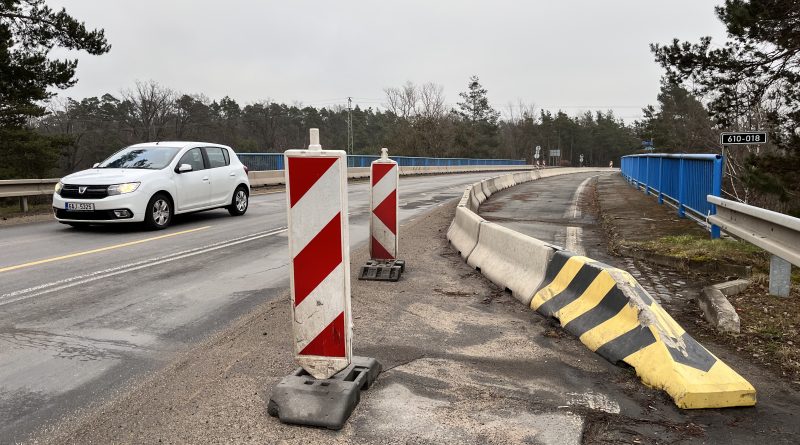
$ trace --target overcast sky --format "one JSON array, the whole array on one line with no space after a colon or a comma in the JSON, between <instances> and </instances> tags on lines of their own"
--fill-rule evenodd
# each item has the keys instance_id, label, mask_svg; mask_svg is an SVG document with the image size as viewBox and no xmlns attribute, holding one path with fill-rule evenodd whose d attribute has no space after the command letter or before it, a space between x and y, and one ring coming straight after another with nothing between
<instances>
[{"instance_id":1,"label":"overcast sky","mask_svg":"<svg viewBox=\"0 0 800 445\"><path fill-rule=\"evenodd\" d=\"M382 106L385 87L398 86L408 80L417 83L432 81L443 85L449 102L456 103L470 75L478 75L496 109L521 101L542 108L563 109L572 115L586 109L612 109L628 121L641 116L641 107L655 102L662 71L655 63L647 45L652 42L669 42L674 37L696 41L701 35L724 39L724 29L714 15L715 0L655 0L579 1L573 0L495 1L298 1L294 0L158 1L59 0L47 2L54 8L66 7L68 12L91 27L103 27L113 50L100 57L79 54L78 84L63 94L77 99L130 88L136 80L153 80L184 93L202 93L215 100L228 94L242 105L264 99L290 103L297 101L318 107L344 103L347 95L363 106Z\"/></svg>"}]
</instances>

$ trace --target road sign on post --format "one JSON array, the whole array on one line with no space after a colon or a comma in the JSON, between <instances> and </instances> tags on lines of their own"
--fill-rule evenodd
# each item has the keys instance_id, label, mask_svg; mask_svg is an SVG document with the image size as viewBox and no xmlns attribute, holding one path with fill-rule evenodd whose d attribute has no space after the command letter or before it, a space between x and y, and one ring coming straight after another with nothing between
<instances>
[{"instance_id":1,"label":"road sign on post","mask_svg":"<svg viewBox=\"0 0 800 445\"><path fill-rule=\"evenodd\" d=\"M736 145L759 144L767 144L767 132L726 132L720 134L720 145Z\"/></svg>"},{"instance_id":2,"label":"road sign on post","mask_svg":"<svg viewBox=\"0 0 800 445\"><path fill-rule=\"evenodd\" d=\"M371 214L370 225L370 260L363 266L358 279L386 281L398 281L406 263L398 258L398 244L399 236L398 213L398 195L399 173L398 163L388 158L388 148L381 148L381 158L372 162L370 168L370 182L371 186L370 203Z\"/></svg>"},{"instance_id":3,"label":"road sign on post","mask_svg":"<svg viewBox=\"0 0 800 445\"><path fill-rule=\"evenodd\" d=\"M311 129L311 143L308 150L289 150L284 153L287 192L289 247L292 266L290 271L295 361L316 379L327 379L348 366L351 360L351 325L347 187L347 154L341 150L322 150L317 129Z\"/></svg>"}]
</instances>

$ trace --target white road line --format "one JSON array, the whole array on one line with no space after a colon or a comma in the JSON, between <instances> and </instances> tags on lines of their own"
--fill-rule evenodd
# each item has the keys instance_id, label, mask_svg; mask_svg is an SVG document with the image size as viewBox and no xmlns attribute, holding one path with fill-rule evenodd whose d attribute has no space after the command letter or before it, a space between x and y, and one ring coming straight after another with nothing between
<instances>
[{"instance_id":1,"label":"white road line","mask_svg":"<svg viewBox=\"0 0 800 445\"><path fill-rule=\"evenodd\" d=\"M232 246L279 234L284 232L288 229L284 227L268 231L260 232L183 251L132 263L65 279L5 294L0 295L0 306L83 284L117 275L142 269Z\"/></svg>"},{"instance_id":2,"label":"white road line","mask_svg":"<svg viewBox=\"0 0 800 445\"><path fill-rule=\"evenodd\" d=\"M583 180L574 193L571 199L570 205L564 213L563 218L576 220L582 217L579 203L584 190L590 181L600 175L595 175ZM566 226L565 249L581 255L585 255L585 250L582 245L582 227Z\"/></svg>"},{"instance_id":3,"label":"white road line","mask_svg":"<svg viewBox=\"0 0 800 445\"><path fill-rule=\"evenodd\" d=\"M582 245L582 227L567 226L566 231L565 248L570 251L582 256L585 256L586 252Z\"/></svg>"},{"instance_id":4,"label":"white road line","mask_svg":"<svg viewBox=\"0 0 800 445\"><path fill-rule=\"evenodd\" d=\"M579 204L580 198L584 190L587 185L591 180L600 175L596 175L585 179L578 187L572 196L570 205L564 213L563 218L567 219L571 218L576 220L582 216Z\"/></svg>"}]
</instances>

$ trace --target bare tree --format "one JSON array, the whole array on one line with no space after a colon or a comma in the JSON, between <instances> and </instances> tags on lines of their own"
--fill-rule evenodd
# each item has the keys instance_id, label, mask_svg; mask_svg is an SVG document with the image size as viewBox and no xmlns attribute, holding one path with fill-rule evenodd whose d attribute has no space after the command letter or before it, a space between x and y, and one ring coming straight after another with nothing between
<instances>
[{"instance_id":1,"label":"bare tree","mask_svg":"<svg viewBox=\"0 0 800 445\"><path fill-rule=\"evenodd\" d=\"M419 97L418 87L411 82L409 81L399 88L386 88L384 91L387 97L387 109L397 116L406 119L414 117L417 113Z\"/></svg>"},{"instance_id":2,"label":"bare tree","mask_svg":"<svg viewBox=\"0 0 800 445\"><path fill-rule=\"evenodd\" d=\"M420 117L430 119L441 119L447 116L448 112L444 92L443 86L432 82L424 83L419 89L418 98L420 103L418 108Z\"/></svg>"},{"instance_id":3,"label":"bare tree","mask_svg":"<svg viewBox=\"0 0 800 445\"><path fill-rule=\"evenodd\" d=\"M132 90L122 90L122 98L129 104L129 117L135 134L139 137L150 141L160 139L164 133L168 122L174 110L177 94L169 88L161 86L156 82L152 80L145 82L137 81Z\"/></svg>"}]
</instances>

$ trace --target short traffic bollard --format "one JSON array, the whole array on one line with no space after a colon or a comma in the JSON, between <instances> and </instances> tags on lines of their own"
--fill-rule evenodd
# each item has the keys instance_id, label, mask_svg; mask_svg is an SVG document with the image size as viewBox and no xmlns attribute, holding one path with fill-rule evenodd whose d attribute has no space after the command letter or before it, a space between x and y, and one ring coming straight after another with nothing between
<instances>
[{"instance_id":1,"label":"short traffic bollard","mask_svg":"<svg viewBox=\"0 0 800 445\"><path fill-rule=\"evenodd\" d=\"M381 148L381 158L371 163L370 178L371 189L370 200L371 217L370 222L370 260L362 267L358 278L362 280L391 281L398 281L405 267L405 262L398 259L398 194L399 174L398 163L388 158L388 148Z\"/></svg>"},{"instance_id":2,"label":"short traffic bollard","mask_svg":"<svg viewBox=\"0 0 800 445\"><path fill-rule=\"evenodd\" d=\"M289 251L291 258L291 291L294 358L301 368L285 378L273 389L268 406L269 414L280 418L281 422L340 429L360 399L357 392L369 386L380 371L380 364L373 359L361 359L356 363L351 363L352 359L347 187L347 154L340 150L322 150L317 129L311 129L311 143L308 150L289 150L284 153L287 191Z\"/></svg>"}]
</instances>

